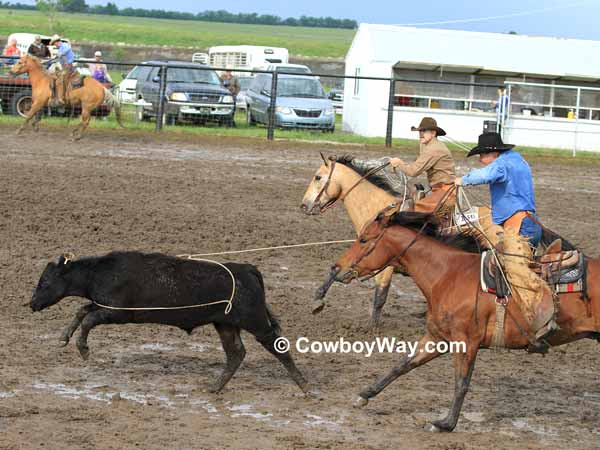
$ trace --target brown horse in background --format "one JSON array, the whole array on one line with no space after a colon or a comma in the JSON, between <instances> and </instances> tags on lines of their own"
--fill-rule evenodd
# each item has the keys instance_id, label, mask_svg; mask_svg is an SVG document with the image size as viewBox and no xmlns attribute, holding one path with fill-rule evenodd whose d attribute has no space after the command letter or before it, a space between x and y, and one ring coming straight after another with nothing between
<instances>
[{"instance_id":1,"label":"brown horse in background","mask_svg":"<svg viewBox=\"0 0 600 450\"><path fill-rule=\"evenodd\" d=\"M398 213L388 216L382 212L364 231L359 238L334 266L337 281L348 283L355 278L370 275L390 265L401 264L417 284L427 301L427 332L421 339L414 355L406 356L386 375L361 391L354 405L361 408L397 378L443 354L436 347L437 343L465 342L464 351L453 353L455 373L455 394L447 417L427 425L428 431L452 431L456 426L464 398L468 390L478 349L491 347L495 327L496 311L496 296L480 291L480 256L477 251L478 245L472 236L440 237L436 232L435 218L427 214L417 213ZM584 338L600 339L600 259L588 258L587 263L587 299L580 293L560 293L557 321L560 329L547 340L550 345L557 346ZM503 330L504 346L511 349L526 349L532 342L517 304L511 298L507 306Z\"/></svg>"},{"instance_id":2,"label":"brown horse in background","mask_svg":"<svg viewBox=\"0 0 600 450\"><path fill-rule=\"evenodd\" d=\"M117 98L113 96L111 92L96 80L91 77L85 77L81 88L67 90L66 95L67 103L72 107L81 106L81 121L72 132L73 139L77 140L81 138L84 131L88 127L92 111L102 104L106 104L114 109L117 121L122 128L120 104ZM38 131L42 108L47 106L52 96L52 87L53 77L43 68L42 63L37 57L30 55L25 55L11 68L10 73L15 76L24 73L28 74L32 88L32 105L22 126L18 129L17 134L21 133L27 124L34 118L32 124L33 130Z\"/></svg>"}]
</instances>

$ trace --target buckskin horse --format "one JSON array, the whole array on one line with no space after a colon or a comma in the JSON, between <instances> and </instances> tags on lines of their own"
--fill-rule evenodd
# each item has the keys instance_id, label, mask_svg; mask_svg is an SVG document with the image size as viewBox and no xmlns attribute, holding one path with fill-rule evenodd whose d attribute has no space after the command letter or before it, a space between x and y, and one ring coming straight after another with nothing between
<instances>
[{"instance_id":1,"label":"buckskin horse","mask_svg":"<svg viewBox=\"0 0 600 450\"><path fill-rule=\"evenodd\" d=\"M303 212L310 215L322 214L338 201L342 201L358 236L362 228L384 208L398 201L397 197L383 188L371 182L371 177L362 180L363 174L359 174L349 167L340 162L336 162L335 157L327 159L321 154L324 164L320 166L310 183L304 195L301 206ZM374 296L370 324L371 328L376 328L379 324L383 306L386 302L394 269L390 266L375 277L376 290ZM328 290L335 280L332 272L325 282L318 290L315 297L313 312L319 312L324 306L323 300Z\"/></svg>"},{"instance_id":2,"label":"buckskin horse","mask_svg":"<svg viewBox=\"0 0 600 450\"><path fill-rule=\"evenodd\" d=\"M66 91L67 104L73 107L81 106L81 121L71 133L74 140L81 139L83 133L89 124L92 110L105 103L114 110L118 124L122 127L120 104L118 100L109 90L96 80L91 77L84 77L82 87ZM53 78L42 66L42 62L37 57L30 55L25 55L15 63L9 72L14 76L25 73L29 76L32 88L32 104L30 110L26 113L25 121L18 130L17 134L21 133L27 124L33 119L32 128L37 132L41 118L41 109L47 106L52 96L51 85Z\"/></svg>"},{"instance_id":3,"label":"buckskin horse","mask_svg":"<svg viewBox=\"0 0 600 450\"><path fill-rule=\"evenodd\" d=\"M481 290L480 283L481 255L477 254L477 242L471 236L439 236L435 230L435 218L428 214L416 213L396 213L388 215L382 211L365 229L359 238L338 260L333 269L337 281L348 283L355 278L369 276L387 266L401 264L418 286L427 301L426 332L419 342L417 351L411 356L404 356L390 372L360 392L355 402L355 407L364 407L368 401L399 377L441 355L438 351L427 352L439 342L465 342L465 351L454 353L455 387L454 397L449 412L445 418L425 425L428 431L451 431L455 428L465 396L468 390L478 350L491 347L496 327L506 349L526 349L532 342L518 305L510 298L505 307L506 320L501 327L496 325L497 297ZM584 338L600 339L600 259L585 258L584 291L558 294L558 310L556 320L560 329L548 339L548 345L557 346Z\"/></svg>"}]
</instances>

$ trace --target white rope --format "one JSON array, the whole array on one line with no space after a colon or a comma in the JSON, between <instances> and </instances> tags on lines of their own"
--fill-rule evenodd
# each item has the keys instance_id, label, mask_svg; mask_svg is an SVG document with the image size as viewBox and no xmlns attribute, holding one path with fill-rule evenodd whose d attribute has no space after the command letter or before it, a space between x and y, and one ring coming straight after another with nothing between
<instances>
[{"instance_id":1,"label":"white rope","mask_svg":"<svg viewBox=\"0 0 600 450\"><path fill-rule=\"evenodd\" d=\"M266 251L290 248L294 248L311 246L336 244L353 242L357 239L349 239L345 240L327 241L287 245L276 246L270 247L256 248L241 250L218 252L209 253L201 254L185 254L177 255L177 257L190 259L194 259L198 257L207 256L223 255L232 254L236 254L252 252Z\"/></svg>"},{"instance_id":2,"label":"white rope","mask_svg":"<svg viewBox=\"0 0 600 450\"><path fill-rule=\"evenodd\" d=\"M468 151L472 150L467 146L453 139L446 135L447 136L441 136L440 139L444 141L444 140L455 145L464 151L470 152Z\"/></svg>"},{"instance_id":3,"label":"white rope","mask_svg":"<svg viewBox=\"0 0 600 450\"><path fill-rule=\"evenodd\" d=\"M548 7L536 9L527 10L519 12L492 16L470 18L446 20L440 21L399 24L395 26L421 26L440 25L464 23L470 23L502 19L519 17L553 11L561 9L566 9L591 3L592 0L586 0Z\"/></svg>"},{"instance_id":4,"label":"white rope","mask_svg":"<svg viewBox=\"0 0 600 450\"><path fill-rule=\"evenodd\" d=\"M224 265L215 261L193 257L190 255L187 259L212 263L221 267L227 271L232 280L232 292L228 300L220 300L202 304L181 306L163 307L117 307L100 304L94 301L91 302L99 307L111 310L132 311L144 311L167 310L178 310L205 307L218 304L227 303L224 313L228 315L232 308L232 304L236 289L236 281L234 276L230 270Z\"/></svg>"}]
</instances>

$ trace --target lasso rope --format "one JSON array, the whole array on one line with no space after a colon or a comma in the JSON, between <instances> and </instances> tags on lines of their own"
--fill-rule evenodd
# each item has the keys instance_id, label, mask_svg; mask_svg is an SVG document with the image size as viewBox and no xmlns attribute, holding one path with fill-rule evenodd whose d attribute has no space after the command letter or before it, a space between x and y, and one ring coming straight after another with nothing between
<instances>
[{"instance_id":1,"label":"lasso rope","mask_svg":"<svg viewBox=\"0 0 600 450\"><path fill-rule=\"evenodd\" d=\"M294 248L311 246L326 245L354 242L357 239L349 239L345 240L326 241L318 242L314 242L299 244L284 245L268 247L247 249L241 250L218 252L209 253L201 254L183 254L177 255L177 257L191 259L196 259L197 257L208 256L235 254L254 252L267 251L289 248Z\"/></svg>"}]
</instances>

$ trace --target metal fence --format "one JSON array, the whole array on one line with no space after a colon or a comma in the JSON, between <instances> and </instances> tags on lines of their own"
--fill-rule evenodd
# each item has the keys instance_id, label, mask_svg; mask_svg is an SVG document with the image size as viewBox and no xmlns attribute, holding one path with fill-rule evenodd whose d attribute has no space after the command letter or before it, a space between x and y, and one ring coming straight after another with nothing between
<instances>
[{"instance_id":1,"label":"metal fence","mask_svg":"<svg viewBox=\"0 0 600 450\"><path fill-rule=\"evenodd\" d=\"M157 132L168 126L183 124L213 127L263 127L267 139L272 140L277 132L284 129L341 133L341 114L344 91L325 92L322 85L337 85L350 82L354 86L346 89L346 95L366 89L376 94L386 112L385 145L392 146L394 109L399 106L433 108L452 101L453 109L470 110L475 103L491 103L495 98L472 99L467 103L448 94L454 92L482 92L493 91L501 86L490 84L416 79L339 75L294 72L235 69L235 76L243 85L244 90L236 97L232 96L218 76L228 69L188 62L168 61L126 62L103 61L114 83L106 83L120 99L125 111L125 121L139 125L145 122L154 123L153 127ZM31 88L27 76L9 77L8 72L13 61L3 56L0 60L0 100L3 114L24 115L31 105ZM407 86L425 85L432 94L423 101L423 95L414 98L406 91ZM80 73L94 76L89 67L96 61L81 59L75 62ZM46 108L44 114L53 116L70 115L71 111ZM109 120L105 109L94 114Z\"/></svg>"}]
</instances>

